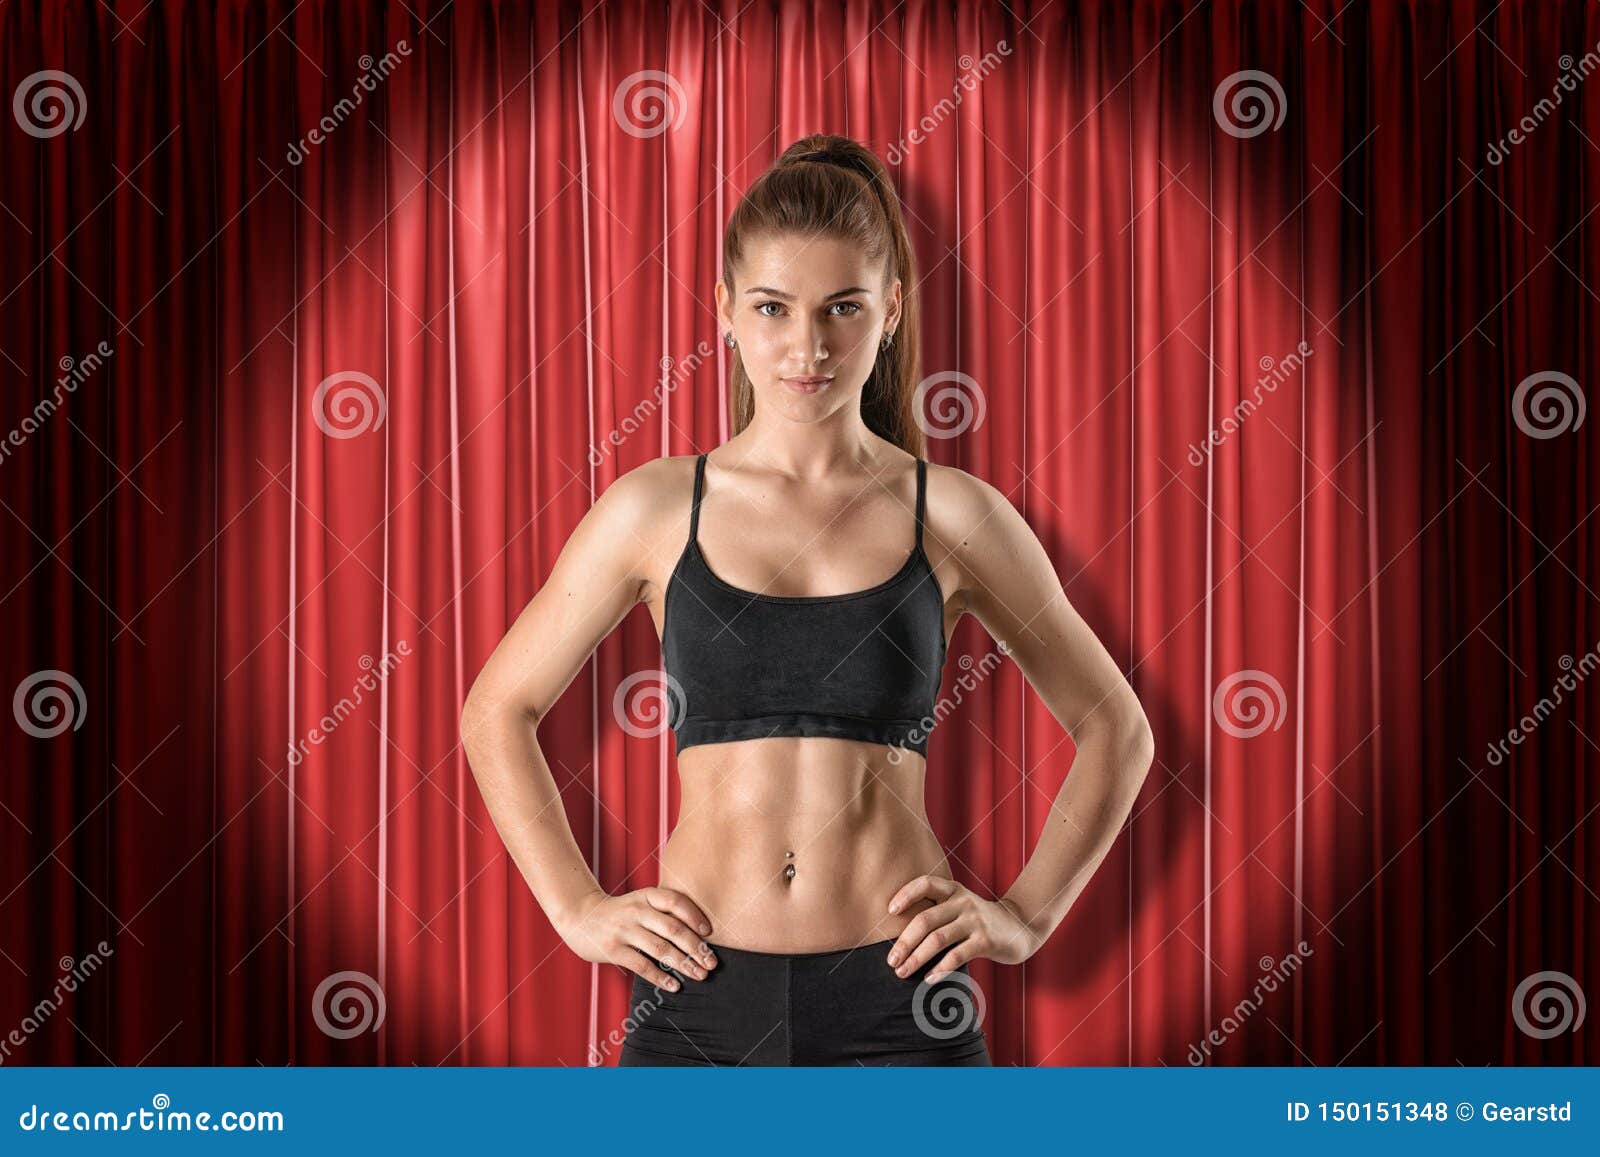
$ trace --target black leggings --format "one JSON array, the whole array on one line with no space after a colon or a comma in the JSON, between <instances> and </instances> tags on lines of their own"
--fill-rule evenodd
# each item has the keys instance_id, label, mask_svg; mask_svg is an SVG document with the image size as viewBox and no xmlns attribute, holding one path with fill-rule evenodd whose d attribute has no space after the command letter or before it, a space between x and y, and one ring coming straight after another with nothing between
<instances>
[{"instance_id":1,"label":"black leggings","mask_svg":"<svg viewBox=\"0 0 1600 1157\"><path fill-rule=\"evenodd\" d=\"M681 984L675 993L635 976L620 1065L725 1066L949 1065L982 1066L991 1064L981 1024L985 1000L964 965L930 986L924 978L943 953L902 979L886 960L892 939L853 948L802 954L766 953L711 944L719 962L702 981L666 968Z\"/></svg>"}]
</instances>

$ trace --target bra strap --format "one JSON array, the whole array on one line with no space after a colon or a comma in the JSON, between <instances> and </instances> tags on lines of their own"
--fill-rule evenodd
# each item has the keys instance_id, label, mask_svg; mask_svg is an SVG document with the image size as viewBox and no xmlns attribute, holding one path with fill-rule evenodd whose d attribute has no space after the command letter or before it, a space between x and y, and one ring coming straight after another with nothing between
<instances>
[{"instance_id":1,"label":"bra strap","mask_svg":"<svg viewBox=\"0 0 1600 1157\"><path fill-rule=\"evenodd\" d=\"M921 550L923 541L923 526L925 510L926 472L926 461L918 457L917 462L916 524L916 549Z\"/></svg>"},{"instance_id":2,"label":"bra strap","mask_svg":"<svg viewBox=\"0 0 1600 1157\"><path fill-rule=\"evenodd\" d=\"M696 543L703 482L707 456L705 452L697 456L691 510L691 519L688 537L690 543Z\"/></svg>"}]
</instances>

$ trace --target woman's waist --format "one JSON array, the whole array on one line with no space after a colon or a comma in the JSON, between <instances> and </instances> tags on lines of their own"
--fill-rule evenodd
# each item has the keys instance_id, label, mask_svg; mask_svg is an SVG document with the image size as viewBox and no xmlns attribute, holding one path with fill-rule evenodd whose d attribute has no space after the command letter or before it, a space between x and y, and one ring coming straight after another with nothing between
<instances>
[{"instance_id":1,"label":"woman's waist","mask_svg":"<svg viewBox=\"0 0 1600 1157\"><path fill-rule=\"evenodd\" d=\"M919 874L950 875L947 859L926 820L912 813L863 819L809 814L750 815L736 821L721 811L715 819L704 817L680 823L661 852L661 885L681 891L704 910L714 929L706 939L729 946L776 952L819 951L853 947L896 937L925 904L897 914L888 913L889 900Z\"/></svg>"},{"instance_id":2,"label":"woman's waist","mask_svg":"<svg viewBox=\"0 0 1600 1157\"><path fill-rule=\"evenodd\" d=\"M693 821L743 829L753 824L767 825L781 838L827 828L902 824L927 825L923 801L927 765L921 756L878 745L834 738L769 737L693 747L682 753L677 763L681 792L680 825Z\"/></svg>"},{"instance_id":3,"label":"woman's waist","mask_svg":"<svg viewBox=\"0 0 1600 1157\"><path fill-rule=\"evenodd\" d=\"M785 878L796 879L802 866L814 880L827 873L842 879L879 875L909 861L924 862L942 859L941 847L921 803L920 794L911 799L896 785L879 780L850 791L792 790L786 793L757 783L727 781L704 794L686 785L681 797L677 821L661 855L687 869L703 862L721 875L738 874L756 881L791 867Z\"/></svg>"}]
</instances>

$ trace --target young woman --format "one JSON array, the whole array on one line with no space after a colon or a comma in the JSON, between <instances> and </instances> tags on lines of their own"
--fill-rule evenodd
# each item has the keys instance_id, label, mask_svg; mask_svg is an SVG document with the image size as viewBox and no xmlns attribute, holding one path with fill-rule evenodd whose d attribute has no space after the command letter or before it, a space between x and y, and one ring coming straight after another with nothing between
<instances>
[{"instance_id":1,"label":"young woman","mask_svg":"<svg viewBox=\"0 0 1600 1157\"><path fill-rule=\"evenodd\" d=\"M958 469L927 464L914 406L919 369L915 264L889 174L872 153L847 137L811 136L794 143L743 198L726 229L717 314L733 359L734 436L710 453L655 460L615 480L576 527L548 578L486 663L463 708L463 742L489 810L513 858L562 938L584 960L615 963L637 974L622 1064L990 1064L967 962L980 957L1014 965L1030 957L1063 919L1127 817L1153 755L1149 726L1128 682L1065 597L1050 559L1019 513L994 487ZM1032 857L1002 896L984 896L957 883L922 806L928 733L949 708L937 702L948 637L962 614L975 614L1074 738L1077 755ZM660 886L610 896L591 873L567 823L556 785L536 741L536 727L603 638L642 600L660 631L681 785L680 819L660 855Z\"/></svg>"}]
</instances>

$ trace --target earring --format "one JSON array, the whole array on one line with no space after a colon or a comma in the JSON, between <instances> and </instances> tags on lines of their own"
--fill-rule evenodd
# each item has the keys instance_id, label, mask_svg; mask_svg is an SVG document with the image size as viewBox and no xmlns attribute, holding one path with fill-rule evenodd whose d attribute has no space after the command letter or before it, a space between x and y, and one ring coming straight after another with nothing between
<instances>
[{"instance_id":1,"label":"earring","mask_svg":"<svg viewBox=\"0 0 1600 1157\"><path fill-rule=\"evenodd\" d=\"M885 352L888 351L893 342L893 332L885 334L880 344L880 349Z\"/></svg>"},{"instance_id":2,"label":"earring","mask_svg":"<svg viewBox=\"0 0 1600 1157\"><path fill-rule=\"evenodd\" d=\"M734 336L730 330L725 336L725 341L728 348L732 349L736 348L736 344Z\"/></svg>"}]
</instances>

